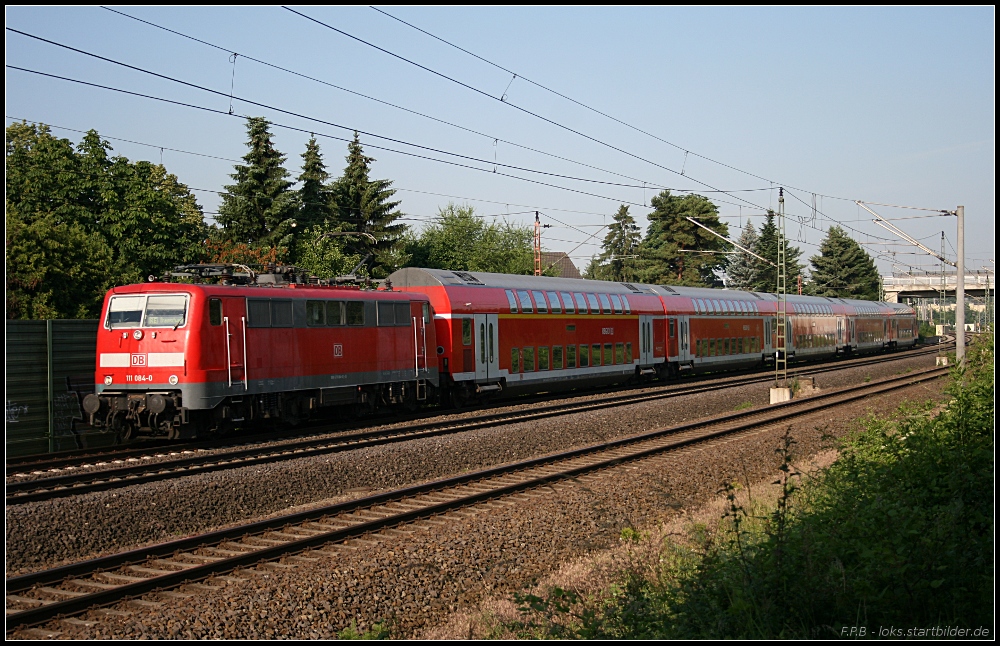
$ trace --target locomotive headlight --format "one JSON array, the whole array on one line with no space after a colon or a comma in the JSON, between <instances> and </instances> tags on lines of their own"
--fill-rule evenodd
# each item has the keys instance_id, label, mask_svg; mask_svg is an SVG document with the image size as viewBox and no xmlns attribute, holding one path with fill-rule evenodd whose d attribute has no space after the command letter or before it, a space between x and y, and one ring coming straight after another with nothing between
<instances>
[{"instance_id":1,"label":"locomotive headlight","mask_svg":"<svg viewBox=\"0 0 1000 646\"><path fill-rule=\"evenodd\" d=\"M135 329L133 332L133 338L136 340L141 340L143 336L143 333L141 329Z\"/></svg>"},{"instance_id":2,"label":"locomotive headlight","mask_svg":"<svg viewBox=\"0 0 1000 646\"><path fill-rule=\"evenodd\" d=\"M178 377L175 375L170 375L168 379L169 384L172 385L177 385L178 381Z\"/></svg>"},{"instance_id":3,"label":"locomotive headlight","mask_svg":"<svg viewBox=\"0 0 1000 646\"><path fill-rule=\"evenodd\" d=\"M104 384L107 385L111 385L113 381L113 377L110 375L108 375L104 377Z\"/></svg>"}]
</instances>

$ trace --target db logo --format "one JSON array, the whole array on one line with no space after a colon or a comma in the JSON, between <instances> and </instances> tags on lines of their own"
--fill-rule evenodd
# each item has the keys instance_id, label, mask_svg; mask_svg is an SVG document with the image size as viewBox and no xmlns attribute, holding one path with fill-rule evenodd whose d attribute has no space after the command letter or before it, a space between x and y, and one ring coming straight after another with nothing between
<instances>
[{"instance_id":1,"label":"db logo","mask_svg":"<svg viewBox=\"0 0 1000 646\"><path fill-rule=\"evenodd\" d=\"M334 344L333 349L333 353L334 357L342 357L343 355L343 346L340 344Z\"/></svg>"},{"instance_id":2,"label":"db logo","mask_svg":"<svg viewBox=\"0 0 1000 646\"><path fill-rule=\"evenodd\" d=\"M147 354L131 354L131 367L143 367L147 365Z\"/></svg>"}]
</instances>

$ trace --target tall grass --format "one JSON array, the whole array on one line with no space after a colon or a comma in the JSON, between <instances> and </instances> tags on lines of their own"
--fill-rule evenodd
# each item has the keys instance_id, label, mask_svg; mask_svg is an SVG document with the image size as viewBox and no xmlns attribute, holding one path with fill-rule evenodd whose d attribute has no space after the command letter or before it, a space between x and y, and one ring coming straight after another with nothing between
<instances>
[{"instance_id":1,"label":"tall grass","mask_svg":"<svg viewBox=\"0 0 1000 646\"><path fill-rule=\"evenodd\" d=\"M535 637L632 638L805 638L850 636L849 627L866 627L866 637L887 626L993 626L994 355L992 338L981 338L970 350L966 368L953 370L947 391L952 400L932 416L930 406L902 408L892 419L870 417L841 445L839 458L817 477L798 485L791 463L792 440L787 436L778 450L784 457L777 503L755 504L728 487L729 510L717 528L695 527L687 541L667 540L654 551L658 562L624 570L615 586L596 595L555 588L544 595L520 595L522 620L505 628L518 635ZM631 533L627 540L642 540L641 534Z\"/></svg>"}]
</instances>

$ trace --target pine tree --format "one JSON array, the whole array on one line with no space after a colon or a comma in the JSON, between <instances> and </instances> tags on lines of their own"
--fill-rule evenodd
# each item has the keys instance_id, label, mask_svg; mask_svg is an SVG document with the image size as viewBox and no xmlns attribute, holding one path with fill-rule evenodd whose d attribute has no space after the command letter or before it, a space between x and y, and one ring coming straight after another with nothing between
<instances>
[{"instance_id":1,"label":"pine tree","mask_svg":"<svg viewBox=\"0 0 1000 646\"><path fill-rule=\"evenodd\" d=\"M727 279L727 287L734 290L753 291L761 261L742 249L736 248L728 258L726 269ZM736 243L743 248L755 252L759 237L752 223L748 221Z\"/></svg>"},{"instance_id":2,"label":"pine tree","mask_svg":"<svg viewBox=\"0 0 1000 646\"><path fill-rule=\"evenodd\" d=\"M629 213L627 205L621 205L618 211L614 216L614 223L609 226L609 230L602 244L602 252L597 260L597 266L593 268L595 276L601 279L618 282L632 282L639 279L637 257L641 237L640 230L634 219Z\"/></svg>"},{"instance_id":3,"label":"pine tree","mask_svg":"<svg viewBox=\"0 0 1000 646\"><path fill-rule=\"evenodd\" d=\"M338 211L338 217L344 224L344 230L367 234L376 238L374 243L365 235L354 236L346 247L359 253L366 261L368 274L373 277L384 277L407 262L403 237L407 229L405 224L395 223L401 215L396 209L401 202L390 200L395 193L390 180L370 179L370 168L375 159L364 154L357 131L348 146L347 166L342 177L334 182L332 188Z\"/></svg>"},{"instance_id":4,"label":"pine tree","mask_svg":"<svg viewBox=\"0 0 1000 646\"><path fill-rule=\"evenodd\" d=\"M303 164L303 170L298 179L301 185L298 191L298 214L296 218L298 227L311 228L322 224L331 217L333 209L331 208L332 194L326 183L329 178L316 140L313 136L307 144L306 151L302 154Z\"/></svg>"},{"instance_id":5,"label":"pine tree","mask_svg":"<svg viewBox=\"0 0 1000 646\"><path fill-rule=\"evenodd\" d=\"M879 273L871 256L839 226L830 228L819 248L820 254L809 258L813 268L809 292L818 296L878 300L880 296L879 283Z\"/></svg>"},{"instance_id":6,"label":"pine tree","mask_svg":"<svg viewBox=\"0 0 1000 646\"><path fill-rule=\"evenodd\" d=\"M244 156L245 165L237 164L231 177L237 182L226 187L216 220L222 227L223 238L231 242L274 247L288 242L288 237L295 225L295 195L290 189L289 173L284 167L285 157L273 145L268 122L262 118L249 118L247 124L249 152Z\"/></svg>"},{"instance_id":7,"label":"pine tree","mask_svg":"<svg viewBox=\"0 0 1000 646\"><path fill-rule=\"evenodd\" d=\"M760 256L776 264L778 260L778 231L776 215L773 211L768 211L765 222L761 228L755 252ZM803 275L804 267L799 261L801 250L796 247L789 245L786 238L785 247L786 269L786 289L788 293L795 293L798 276ZM777 288L777 267L760 261L757 265L758 272L751 291L774 293Z\"/></svg>"},{"instance_id":8,"label":"pine tree","mask_svg":"<svg viewBox=\"0 0 1000 646\"><path fill-rule=\"evenodd\" d=\"M691 222L688 216L723 236L728 236L728 226L719 220L717 207L708 199L700 195L673 196L667 189L650 201L655 210L647 216L650 222L646 237L640 245L640 252L642 269L640 274L644 282L692 286L721 286L721 282L715 274L725 267L725 256L722 252L728 250L729 243Z\"/></svg>"}]
</instances>

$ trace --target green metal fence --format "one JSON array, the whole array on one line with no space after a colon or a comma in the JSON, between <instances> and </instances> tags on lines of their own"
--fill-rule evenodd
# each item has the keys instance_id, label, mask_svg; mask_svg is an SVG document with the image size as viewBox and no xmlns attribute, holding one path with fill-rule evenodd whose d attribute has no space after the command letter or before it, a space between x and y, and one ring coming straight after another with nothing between
<instances>
[{"instance_id":1,"label":"green metal fence","mask_svg":"<svg viewBox=\"0 0 1000 646\"><path fill-rule=\"evenodd\" d=\"M7 320L6 325L6 448L8 457L113 444L114 437L111 433L97 431L85 423L80 404L87 393L93 392L98 320L67 320L19 321Z\"/></svg>"}]
</instances>

